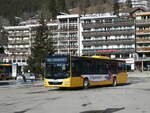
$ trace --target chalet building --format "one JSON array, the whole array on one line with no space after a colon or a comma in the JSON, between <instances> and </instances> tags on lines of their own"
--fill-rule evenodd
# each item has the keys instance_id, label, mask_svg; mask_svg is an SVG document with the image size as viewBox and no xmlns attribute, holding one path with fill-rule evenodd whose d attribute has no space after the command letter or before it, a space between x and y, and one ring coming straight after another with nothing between
<instances>
[{"instance_id":1,"label":"chalet building","mask_svg":"<svg viewBox=\"0 0 150 113\"><path fill-rule=\"evenodd\" d=\"M139 8L149 9L148 6L148 0L131 0L132 2L132 7L136 8L134 7L138 8L141 7Z\"/></svg>"},{"instance_id":2,"label":"chalet building","mask_svg":"<svg viewBox=\"0 0 150 113\"><path fill-rule=\"evenodd\" d=\"M139 12L141 13L136 13L136 21L135 19L136 23L136 50L137 56L136 60L137 68L140 68L142 70L149 70L150 68L150 12Z\"/></svg>"}]
</instances>

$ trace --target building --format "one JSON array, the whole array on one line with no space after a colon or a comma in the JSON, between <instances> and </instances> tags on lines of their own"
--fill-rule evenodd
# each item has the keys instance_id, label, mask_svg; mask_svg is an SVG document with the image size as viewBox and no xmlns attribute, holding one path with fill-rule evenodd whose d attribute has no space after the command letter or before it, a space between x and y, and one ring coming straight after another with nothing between
<instances>
[{"instance_id":1,"label":"building","mask_svg":"<svg viewBox=\"0 0 150 113\"><path fill-rule=\"evenodd\" d=\"M27 66L27 60L28 58L31 54L31 49L33 42L34 44L34 39L36 36L36 28L40 25L37 22L33 24L34 23L30 24L29 24L25 22L24 23L23 21L24 25L18 26L10 26L4 27L5 32L7 33L8 43L6 51L6 55L3 59L4 62L10 62L18 65L19 69L23 72L24 71L24 67ZM57 24L53 22L48 22L47 24L49 31L50 31L49 36L54 36L53 32L54 30L54 28L58 27L56 26Z\"/></svg>"},{"instance_id":2,"label":"building","mask_svg":"<svg viewBox=\"0 0 150 113\"><path fill-rule=\"evenodd\" d=\"M5 62L9 62L14 63L18 65L18 67L22 68L22 67L27 65L27 61L28 57L31 53L31 49L30 51L31 45L31 36L32 38L31 27L29 26L7 26L9 27L4 27L4 29L7 33L8 42L8 46L6 52L7 56L2 60Z\"/></svg>"},{"instance_id":3,"label":"building","mask_svg":"<svg viewBox=\"0 0 150 113\"><path fill-rule=\"evenodd\" d=\"M114 59L124 59L127 63L130 69L134 70L134 63L136 63L136 68L145 69L149 69L150 53L150 16L150 12L139 12L135 14L135 19L124 16L119 16L113 15L109 13L103 14L89 14L83 15L73 14L69 15L67 14L63 15L59 15L55 21L51 21L47 23L48 28L50 37L53 37L54 45L56 50L56 54L70 54L88 56L98 55L101 56L108 56ZM8 35L8 42L7 57L5 57L4 61L10 62L18 64L18 66L23 67L27 65L27 61L28 57L31 53L32 42L35 37L36 31L36 27L40 25L38 23L32 24L26 24L22 23L25 25L20 26L16 26L4 27L5 31L7 31Z\"/></svg>"},{"instance_id":4,"label":"building","mask_svg":"<svg viewBox=\"0 0 150 113\"><path fill-rule=\"evenodd\" d=\"M141 13L136 13L136 52L137 54L136 57L137 55L136 59L136 63L138 70L139 68L143 71L144 70L149 70L150 68L150 12L139 12Z\"/></svg>"},{"instance_id":5,"label":"building","mask_svg":"<svg viewBox=\"0 0 150 113\"><path fill-rule=\"evenodd\" d=\"M108 56L112 58L119 59L124 59L129 60L129 59L133 61L131 66L131 64L129 64L133 70L134 68L134 63L135 43L135 26L134 21L132 18L122 17L118 17L114 15L108 14L93 14L91 15L86 15L81 17L82 31L81 30L82 40L82 55L89 56L93 55Z\"/></svg>"},{"instance_id":6,"label":"building","mask_svg":"<svg viewBox=\"0 0 150 113\"><path fill-rule=\"evenodd\" d=\"M4 28L0 28L0 62L3 62L3 57L5 57L6 56L5 51L5 50L7 47L7 41L8 43L7 37L3 29Z\"/></svg>"},{"instance_id":7,"label":"building","mask_svg":"<svg viewBox=\"0 0 150 113\"><path fill-rule=\"evenodd\" d=\"M138 7L146 9L148 9L148 0L131 0L132 2L132 7Z\"/></svg>"},{"instance_id":8,"label":"building","mask_svg":"<svg viewBox=\"0 0 150 113\"><path fill-rule=\"evenodd\" d=\"M79 41L80 43L80 38L79 33L80 35L80 29L79 25L80 19L78 14L73 14L69 15L61 15L57 16L58 25L58 29L55 32L55 39L53 39L58 41L55 42L56 50L56 54L71 54L69 53L73 54L80 55L80 45Z\"/></svg>"},{"instance_id":9,"label":"building","mask_svg":"<svg viewBox=\"0 0 150 113\"><path fill-rule=\"evenodd\" d=\"M124 17L118 17L114 15L108 14L90 14L79 16L78 14L66 15L61 15L57 16L57 20L49 22L47 24L49 31L49 37L53 37L54 45L56 49L56 53L54 54L69 54L89 56L96 55L104 56L108 56L115 59L125 59L131 68L132 67L133 67L134 60L135 46L135 33L134 20L130 18ZM34 24L26 24L23 26L19 26L5 27L5 29L8 33L8 48L7 53L8 57L4 60L14 63L18 64L18 66L22 67L22 68L27 65L27 61L28 57L31 53L30 47L31 48L33 42L32 42L35 37L36 32L35 28L38 26L37 22L34 26Z\"/></svg>"}]
</instances>

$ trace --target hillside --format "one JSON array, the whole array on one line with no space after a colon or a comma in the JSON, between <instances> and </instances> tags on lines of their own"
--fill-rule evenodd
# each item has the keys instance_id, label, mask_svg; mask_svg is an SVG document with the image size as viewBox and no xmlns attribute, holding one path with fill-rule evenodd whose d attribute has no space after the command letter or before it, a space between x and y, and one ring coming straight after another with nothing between
<instances>
[{"instance_id":1,"label":"hillside","mask_svg":"<svg viewBox=\"0 0 150 113\"><path fill-rule=\"evenodd\" d=\"M58 13L58 12L77 13L91 13L98 12L96 13L102 12L100 13L107 12L111 12L113 11L114 3L115 0L0 0L1 7L0 8L0 25L14 25L18 23L21 19L26 20L27 18L36 17L42 13L40 12L44 12L45 17L48 18L55 18Z\"/></svg>"}]
</instances>

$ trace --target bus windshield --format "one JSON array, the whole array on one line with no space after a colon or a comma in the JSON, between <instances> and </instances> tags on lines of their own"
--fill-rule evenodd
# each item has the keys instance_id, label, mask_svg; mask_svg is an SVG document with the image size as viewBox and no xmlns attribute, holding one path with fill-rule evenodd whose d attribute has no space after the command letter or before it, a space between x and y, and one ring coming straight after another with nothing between
<instances>
[{"instance_id":1,"label":"bus windshield","mask_svg":"<svg viewBox=\"0 0 150 113\"><path fill-rule=\"evenodd\" d=\"M46 68L45 78L54 79L62 79L70 77L69 76L69 65L67 61L67 58L49 58L51 59L47 59Z\"/></svg>"}]
</instances>

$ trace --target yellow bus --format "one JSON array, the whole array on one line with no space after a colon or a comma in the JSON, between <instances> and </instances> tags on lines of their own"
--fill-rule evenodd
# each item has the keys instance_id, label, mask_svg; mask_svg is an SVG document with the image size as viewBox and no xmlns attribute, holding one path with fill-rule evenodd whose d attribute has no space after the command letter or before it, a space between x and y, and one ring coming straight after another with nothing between
<instances>
[{"instance_id":1,"label":"yellow bus","mask_svg":"<svg viewBox=\"0 0 150 113\"><path fill-rule=\"evenodd\" d=\"M44 86L49 87L58 87L62 88L63 87L79 87L88 88L89 86L100 85L107 85L111 84L111 85L115 86L118 84L126 83L127 81L127 74L125 70L126 69L125 62L123 61L117 60L113 60L106 57L95 57L97 56L90 57L80 56L60 55L56 55L54 56L50 56L45 59L45 69Z\"/></svg>"}]
</instances>

